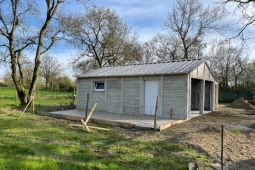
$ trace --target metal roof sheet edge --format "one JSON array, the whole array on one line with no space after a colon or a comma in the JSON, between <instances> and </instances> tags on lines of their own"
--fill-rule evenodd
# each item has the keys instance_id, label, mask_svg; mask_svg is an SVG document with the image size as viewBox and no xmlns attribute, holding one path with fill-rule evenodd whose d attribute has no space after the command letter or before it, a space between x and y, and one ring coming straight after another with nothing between
<instances>
[{"instance_id":1,"label":"metal roof sheet edge","mask_svg":"<svg viewBox=\"0 0 255 170\"><path fill-rule=\"evenodd\" d=\"M179 72L177 71L172 72L170 73L168 72L154 73L154 75L158 75L175 74L186 74L191 72L197 67L201 64L205 62L208 67L208 65L205 58L201 58L199 59L189 59L181 60L163 61L151 63L133 64L119 65L111 66L105 66L91 71L78 76L75 77L78 78L98 77L113 77L130 76L141 76L152 75L152 73L147 74L149 73L127 74L120 74L122 75L114 74L110 75L104 74L105 75L100 75L100 70L103 71L104 69L107 73L109 69L107 69L107 67L109 68L110 67L114 68L114 66L117 70L117 67L129 67L136 66L156 64L171 63L181 62L190 61L201 61L192 66L188 71L187 69ZM97 74L98 75L93 75L93 74ZM214 75L213 77L215 78ZM105 70L106 68L107 70Z\"/></svg>"},{"instance_id":2,"label":"metal roof sheet edge","mask_svg":"<svg viewBox=\"0 0 255 170\"><path fill-rule=\"evenodd\" d=\"M175 73L171 72L173 73L163 73L147 74L139 74L133 75L135 74L130 75L132 74L128 75L108 75L92 76L86 76L88 77L84 76L83 76L78 77L80 76L76 77L79 79L82 78L80 79L85 78L98 78L113 77L134 77L143 76L147 76L158 75L156 76L163 75L177 75L182 74L186 74L189 72L173 72Z\"/></svg>"},{"instance_id":3,"label":"metal roof sheet edge","mask_svg":"<svg viewBox=\"0 0 255 170\"><path fill-rule=\"evenodd\" d=\"M189 61L202 60L206 60L202 58L198 58L200 59L190 59L176 60L165 60L167 61L163 60L164 61L149 62L136 63L130 64L117 65L103 66L104 67L113 67L126 66L141 65L154 64L169 63L180 62Z\"/></svg>"}]
</instances>

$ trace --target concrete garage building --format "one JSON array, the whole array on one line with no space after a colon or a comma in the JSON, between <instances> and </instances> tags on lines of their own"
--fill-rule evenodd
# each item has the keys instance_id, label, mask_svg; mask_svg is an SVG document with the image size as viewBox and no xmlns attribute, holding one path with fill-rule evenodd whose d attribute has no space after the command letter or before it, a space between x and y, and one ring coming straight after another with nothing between
<instances>
[{"instance_id":1,"label":"concrete garage building","mask_svg":"<svg viewBox=\"0 0 255 170\"><path fill-rule=\"evenodd\" d=\"M90 72L85 73L77 77L77 110L83 110L86 108L87 98L87 94L89 94L89 109L93 106L94 103L98 103L96 111L112 112L121 114L154 115L157 96L158 96L158 116L163 117L177 119L187 119L191 117L191 112L194 110L199 111L200 114L203 114L205 110L211 111L215 110L215 107L217 91L215 87L217 83L205 59L195 59L193 60L183 60L155 63L147 63L127 65L103 67Z\"/></svg>"}]
</instances>

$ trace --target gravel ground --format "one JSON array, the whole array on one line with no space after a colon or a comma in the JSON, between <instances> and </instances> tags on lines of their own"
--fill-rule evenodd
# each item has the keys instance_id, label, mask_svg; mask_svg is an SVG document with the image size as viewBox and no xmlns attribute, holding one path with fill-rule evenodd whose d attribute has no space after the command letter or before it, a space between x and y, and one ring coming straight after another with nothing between
<instances>
[{"instance_id":1,"label":"gravel ground","mask_svg":"<svg viewBox=\"0 0 255 170\"><path fill-rule=\"evenodd\" d=\"M153 134L149 132L131 132L127 130L122 130L121 133L128 136L137 138L140 140L165 141L173 143L178 143L187 146L196 150L200 153L207 155L211 159L213 163L220 163L220 159L221 151L220 153L221 133L221 125L224 125L224 164L231 170L255 170L255 147L254 143L255 139L255 111L253 110L236 109L230 108L224 107L226 108L221 108L217 111L204 115L199 116L191 119L185 122L171 127L159 133Z\"/></svg>"}]
</instances>

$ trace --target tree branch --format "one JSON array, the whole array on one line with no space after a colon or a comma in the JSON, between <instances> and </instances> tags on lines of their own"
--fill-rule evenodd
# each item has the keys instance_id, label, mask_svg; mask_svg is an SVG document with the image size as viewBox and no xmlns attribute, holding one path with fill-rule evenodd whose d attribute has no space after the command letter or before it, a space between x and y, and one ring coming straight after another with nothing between
<instances>
[{"instance_id":1,"label":"tree branch","mask_svg":"<svg viewBox=\"0 0 255 170\"><path fill-rule=\"evenodd\" d=\"M51 42L48 47L45 48L45 50L41 51L40 55L41 53L41 55L45 53L54 45L55 41L59 40L59 38L57 38L57 35L61 32L63 31L59 30L52 36L51 37Z\"/></svg>"}]
</instances>

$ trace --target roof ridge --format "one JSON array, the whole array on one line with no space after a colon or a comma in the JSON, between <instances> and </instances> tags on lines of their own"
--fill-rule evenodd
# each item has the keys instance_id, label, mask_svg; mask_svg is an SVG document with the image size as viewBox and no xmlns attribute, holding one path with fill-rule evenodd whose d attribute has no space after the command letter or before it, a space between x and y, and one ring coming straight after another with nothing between
<instances>
[{"instance_id":1,"label":"roof ridge","mask_svg":"<svg viewBox=\"0 0 255 170\"><path fill-rule=\"evenodd\" d=\"M165 60L153 62L142 62L130 64L115 65L103 66L106 67L114 67L123 66L127 66L142 65L155 64L170 63L178 62L189 61L201 60L204 58L199 58L195 59L188 59L172 60Z\"/></svg>"}]
</instances>

